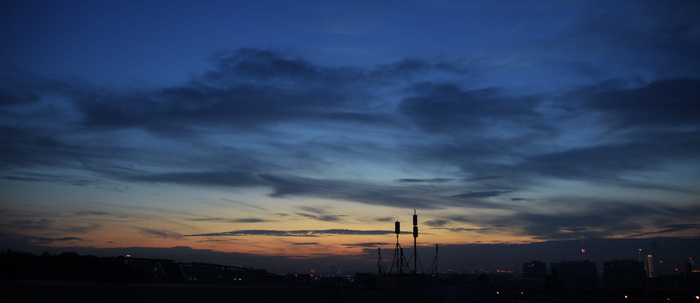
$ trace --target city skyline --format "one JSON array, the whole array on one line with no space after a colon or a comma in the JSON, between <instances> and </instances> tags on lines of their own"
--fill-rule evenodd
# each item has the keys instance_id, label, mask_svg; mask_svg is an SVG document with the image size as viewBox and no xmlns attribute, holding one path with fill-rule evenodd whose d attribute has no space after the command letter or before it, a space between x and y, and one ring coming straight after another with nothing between
<instances>
[{"instance_id":1,"label":"city skyline","mask_svg":"<svg viewBox=\"0 0 700 303\"><path fill-rule=\"evenodd\" d=\"M362 264L373 259L378 246L389 252L393 245L393 221L409 226L415 208L419 217L421 249L430 251L436 243L445 248L445 264L462 264L461 256L475 254L484 259L498 249L555 247L548 262L571 261L569 243L579 251L581 237L586 239L587 257L597 262L595 243L632 243L629 260L643 244L657 242L678 261L699 255L700 217L700 119L700 27L695 20L700 10L698 1L510 1L496 4L488 1L367 1L238 2L24 1L0 3L0 37L9 44L0 57L0 238L0 249L42 248L108 252L132 249L171 251L203 262L227 258L292 262L323 260L329 264ZM508 264L517 265L535 258L509 251ZM411 231L406 229L402 246L408 243Z\"/></svg>"}]
</instances>

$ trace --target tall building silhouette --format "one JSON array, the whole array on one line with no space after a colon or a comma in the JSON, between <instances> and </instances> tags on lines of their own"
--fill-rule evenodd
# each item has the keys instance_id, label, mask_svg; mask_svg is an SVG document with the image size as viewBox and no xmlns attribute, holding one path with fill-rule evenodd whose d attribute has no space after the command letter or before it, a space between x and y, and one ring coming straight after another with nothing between
<instances>
[{"instance_id":1,"label":"tall building silhouette","mask_svg":"<svg viewBox=\"0 0 700 303\"><path fill-rule=\"evenodd\" d=\"M556 271L564 281L579 283L588 286L597 286L598 282L598 276L596 263L589 261L565 261L567 262L553 263L551 265L552 271Z\"/></svg>"},{"instance_id":2,"label":"tall building silhouette","mask_svg":"<svg viewBox=\"0 0 700 303\"><path fill-rule=\"evenodd\" d=\"M646 277L645 266L644 262L632 260L613 260L609 261L603 262L603 286L610 290L620 290L641 289L645 287Z\"/></svg>"},{"instance_id":3,"label":"tall building silhouette","mask_svg":"<svg viewBox=\"0 0 700 303\"><path fill-rule=\"evenodd\" d=\"M545 279L547 276L547 271L546 264L538 260L532 260L534 261L522 263L523 278L528 278Z\"/></svg>"}]
</instances>

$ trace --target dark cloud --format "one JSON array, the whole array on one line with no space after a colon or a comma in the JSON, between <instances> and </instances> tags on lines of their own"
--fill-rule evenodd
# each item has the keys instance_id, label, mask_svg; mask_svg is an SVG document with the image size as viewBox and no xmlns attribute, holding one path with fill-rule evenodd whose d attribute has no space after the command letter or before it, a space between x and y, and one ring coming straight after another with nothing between
<instances>
[{"instance_id":1,"label":"dark cloud","mask_svg":"<svg viewBox=\"0 0 700 303\"><path fill-rule=\"evenodd\" d=\"M452 181L455 179L441 178L421 179L414 179L409 178L405 179L400 179L396 180L399 182L408 183L440 183Z\"/></svg>"},{"instance_id":2,"label":"dark cloud","mask_svg":"<svg viewBox=\"0 0 700 303\"><path fill-rule=\"evenodd\" d=\"M697 74L700 69L700 42L697 38L697 33L700 29L695 17L700 13L700 5L695 1L674 1L672 2L650 2L636 6L634 15L629 13L630 8L625 2L606 6L604 10L592 9L577 24L560 36L556 36L547 46L557 45L566 49L595 55L601 61L587 60L589 67L610 69L610 65L620 66L626 70L650 72L654 74L669 75Z\"/></svg>"},{"instance_id":3,"label":"dark cloud","mask_svg":"<svg viewBox=\"0 0 700 303\"><path fill-rule=\"evenodd\" d=\"M341 220L344 215L336 215L328 214L325 208L319 207L305 206L301 206L298 208L304 211L309 212L312 214L306 213L297 213L297 215L308 218L321 221L332 222L336 222Z\"/></svg>"},{"instance_id":4,"label":"dark cloud","mask_svg":"<svg viewBox=\"0 0 700 303\"><path fill-rule=\"evenodd\" d=\"M1 224L5 229L24 230L44 230L53 226L57 222L53 219L42 218L38 219L34 218L12 218L13 217L18 216L19 215L10 213L11 214L2 214L13 219L8 220L6 223Z\"/></svg>"},{"instance_id":5,"label":"dark cloud","mask_svg":"<svg viewBox=\"0 0 700 303\"><path fill-rule=\"evenodd\" d=\"M326 235L384 235L393 234L393 231L373 230L359 230L337 229L329 229L327 230L240 230L227 232L215 233L200 234L186 235L190 237L208 237L231 236L266 236L289 237L316 237Z\"/></svg>"},{"instance_id":6,"label":"dark cloud","mask_svg":"<svg viewBox=\"0 0 700 303\"><path fill-rule=\"evenodd\" d=\"M0 125L0 139L4 142L0 147L0 152L3 156L0 160L1 167L34 167L42 165L54 165L61 164L64 160L60 158L66 154L66 146L51 135L51 130L33 129L26 127L7 125ZM46 151L56 151L56 154L47 155Z\"/></svg>"},{"instance_id":7,"label":"dark cloud","mask_svg":"<svg viewBox=\"0 0 700 303\"><path fill-rule=\"evenodd\" d=\"M436 220L431 220L423 222L425 224L432 227L440 227L448 224L449 222L448 220L440 219L434 219Z\"/></svg>"},{"instance_id":8,"label":"dark cloud","mask_svg":"<svg viewBox=\"0 0 700 303\"><path fill-rule=\"evenodd\" d=\"M140 233L150 237L162 238L171 239L179 239L183 236L181 234L165 230L159 230L148 228L137 228Z\"/></svg>"},{"instance_id":9,"label":"dark cloud","mask_svg":"<svg viewBox=\"0 0 700 303\"><path fill-rule=\"evenodd\" d=\"M452 196L452 197L459 198L487 198L499 196L503 194L510 193L510 191L483 191L479 192L470 192L462 194L460 194Z\"/></svg>"},{"instance_id":10,"label":"dark cloud","mask_svg":"<svg viewBox=\"0 0 700 303\"><path fill-rule=\"evenodd\" d=\"M657 231L640 233L632 235L632 237L645 237L652 236L657 237L666 235L671 233L678 232L690 232L694 234L700 233L700 224L672 224L670 225L662 226L661 229Z\"/></svg>"},{"instance_id":11,"label":"dark cloud","mask_svg":"<svg viewBox=\"0 0 700 303\"><path fill-rule=\"evenodd\" d=\"M300 206L299 209L309 212L317 214L325 214L326 212L325 208L321 207L305 206Z\"/></svg>"},{"instance_id":12,"label":"dark cloud","mask_svg":"<svg viewBox=\"0 0 700 303\"><path fill-rule=\"evenodd\" d=\"M300 58L292 58L273 51L243 48L245 49L241 49L219 52L213 57L216 65L215 70L207 72L204 77L208 80L226 86L236 83L245 82L249 81L255 83L273 81L277 80L284 81L289 81L295 84L310 82L320 81L323 75L323 71L304 59Z\"/></svg>"},{"instance_id":13,"label":"dark cloud","mask_svg":"<svg viewBox=\"0 0 700 303\"><path fill-rule=\"evenodd\" d=\"M112 215L111 213L103 211L96 211L92 210L90 211L79 211L74 213L75 216L108 216Z\"/></svg>"},{"instance_id":14,"label":"dark cloud","mask_svg":"<svg viewBox=\"0 0 700 303\"><path fill-rule=\"evenodd\" d=\"M631 237L639 236L641 230L662 228L660 233L666 233L689 230L696 228L693 224L687 225L679 224L677 229L664 225L656 226L649 218L662 222L691 219L693 215L688 214L695 211L696 207L686 208L666 207L650 205L642 205L630 202L610 200L593 200L584 198L568 197L558 197L558 205L565 206L568 202L581 210L572 210L555 214L544 214L528 212L523 212L506 220L470 218L473 222L491 224L502 224L504 229L521 234L547 240L567 239L575 235L583 235L587 237L611 237L624 235ZM647 218L646 224L641 222L640 218Z\"/></svg>"},{"instance_id":15,"label":"dark cloud","mask_svg":"<svg viewBox=\"0 0 700 303\"><path fill-rule=\"evenodd\" d=\"M490 228L462 228L458 227L448 228L436 227L432 229L434 229L447 230L453 232L476 232L485 233L490 231L494 230Z\"/></svg>"},{"instance_id":16,"label":"dark cloud","mask_svg":"<svg viewBox=\"0 0 700 303\"><path fill-rule=\"evenodd\" d=\"M268 211L269 209L262 207L243 202L233 200L222 198L221 199L221 200L237 204L242 205L247 207L265 211Z\"/></svg>"},{"instance_id":17,"label":"dark cloud","mask_svg":"<svg viewBox=\"0 0 700 303\"><path fill-rule=\"evenodd\" d=\"M216 56L214 68L202 76L182 85L153 90L145 90L126 92L95 92L86 96L75 97L77 104L85 116L82 123L86 126L108 129L138 128L161 134L186 134L194 130L188 126L207 127L233 127L239 130L253 129L258 130L265 129L283 122L314 123L327 120L343 123L353 121L369 124L384 123L387 117L377 114L376 105L367 100L379 79L385 79L395 85L399 79L423 73L427 70L442 70L453 72L459 68L447 63L431 63L415 59L381 67L376 70L360 70L349 68L332 68L319 66L300 58L291 58L283 54L267 50L241 49L222 52Z\"/></svg>"},{"instance_id":18,"label":"dark cloud","mask_svg":"<svg viewBox=\"0 0 700 303\"><path fill-rule=\"evenodd\" d=\"M423 199L420 198L420 190L402 187L394 188L353 180L314 179L290 176L261 175L261 177L268 181L274 190L271 197L300 196L308 196L356 202L375 205L384 205L405 207L412 208L438 208L445 204L450 202L446 200L438 200L434 197L427 196Z\"/></svg>"},{"instance_id":19,"label":"dark cloud","mask_svg":"<svg viewBox=\"0 0 700 303\"><path fill-rule=\"evenodd\" d=\"M33 238L32 241L33 242L40 245L47 245L56 242L80 242L84 241L84 239L77 237L61 237L59 238Z\"/></svg>"},{"instance_id":20,"label":"dark cloud","mask_svg":"<svg viewBox=\"0 0 700 303\"><path fill-rule=\"evenodd\" d=\"M266 184L262 178L244 171L208 171L206 172L194 172L172 173L167 173L150 175L132 176L127 178L131 180L138 181L159 182L185 184L213 186L248 187L262 186Z\"/></svg>"},{"instance_id":21,"label":"dark cloud","mask_svg":"<svg viewBox=\"0 0 700 303\"><path fill-rule=\"evenodd\" d=\"M683 160L695 157L700 151L700 144L696 143L700 138L700 131L676 131L678 132L659 133L649 132L638 134L637 141L621 143L612 143L569 149L564 151L549 153L544 153L530 157L510 168L516 171L540 174L565 179L576 179L593 181L597 180L601 181L620 180L622 175L632 172L653 171L661 165L674 160Z\"/></svg>"},{"instance_id":22,"label":"dark cloud","mask_svg":"<svg viewBox=\"0 0 700 303\"><path fill-rule=\"evenodd\" d=\"M452 132L471 131L502 127L510 128L514 127L525 128L520 130L521 133L528 128L539 128L535 121L539 121L541 117L535 110L538 104L538 100L532 96L518 97L513 97L495 88L472 90L465 90L461 87L453 84L431 84L418 85L414 87L415 96L403 99L399 107L400 112L423 128L434 132Z\"/></svg>"},{"instance_id":23,"label":"dark cloud","mask_svg":"<svg viewBox=\"0 0 700 303\"><path fill-rule=\"evenodd\" d=\"M88 233L95 230L102 229L102 225L100 224L95 223L91 224L82 226L70 226L66 228L67 232L80 234L83 233Z\"/></svg>"},{"instance_id":24,"label":"dark cloud","mask_svg":"<svg viewBox=\"0 0 700 303\"><path fill-rule=\"evenodd\" d=\"M375 247L373 248L384 246L391 245L391 243L385 242L367 242L363 243L357 243L341 244L348 247L361 247L366 248Z\"/></svg>"},{"instance_id":25,"label":"dark cloud","mask_svg":"<svg viewBox=\"0 0 700 303\"><path fill-rule=\"evenodd\" d=\"M269 222L269 220L266 220L258 218L237 218L233 219L225 218L193 218L188 220L193 221L209 221L214 222L235 223L252 223Z\"/></svg>"},{"instance_id":26,"label":"dark cloud","mask_svg":"<svg viewBox=\"0 0 700 303\"><path fill-rule=\"evenodd\" d=\"M603 83L593 87L587 87L569 95L581 99L586 110L597 112L603 114L603 121L615 130L620 130L634 128L656 128L661 127L674 129L680 127L692 126L696 127L700 126L697 116L700 115L700 105L697 101L700 96L700 80L688 78L675 78L658 80L639 86L628 88L629 84L617 81Z\"/></svg>"},{"instance_id":27,"label":"dark cloud","mask_svg":"<svg viewBox=\"0 0 700 303\"><path fill-rule=\"evenodd\" d=\"M0 176L0 179L11 181L34 182L52 182L64 184L68 184L78 186L98 185L103 182L100 180L94 180L80 179L83 177L71 176L63 176L47 175L31 174L34 176Z\"/></svg>"},{"instance_id":28,"label":"dark cloud","mask_svg":"<svg viewBox=\"0 0 700 303\"><path fill-rule=\"evenodd\" d=\"M440 178L420 179L410 178L402 179L398 179L397 182L408 183L443 183L453 181L460 181L471 182L487 180L501 178L498 176L486 176L482 177L475 177L459 179L451 178Z\"/></svg>"},{"instance_id":29,"label":"dark cloud","mask_svg":"<svg viewBox=\"0 0 700 303\"><path fill-rule=\"evenodd\" d=\"M303 213L297 213L299 216L311 219L328 222L336 222L341 220L342 215L318 215Z\"/></svg>"},{"instance_id":30,"label":"dark cloud","mask_svg":"<svg viewBox=\"0 0 700 303\"><path fill-rule=\"evenodd\" d=\"M38 79L36 77L20 71L15 68L10 68L3 66L0 70L0 115L4 110L2 109L9 106L28 105L37 103L41 97L39 93L35 90L31 89L32 84Z\"/></svg>"}]
</instances>

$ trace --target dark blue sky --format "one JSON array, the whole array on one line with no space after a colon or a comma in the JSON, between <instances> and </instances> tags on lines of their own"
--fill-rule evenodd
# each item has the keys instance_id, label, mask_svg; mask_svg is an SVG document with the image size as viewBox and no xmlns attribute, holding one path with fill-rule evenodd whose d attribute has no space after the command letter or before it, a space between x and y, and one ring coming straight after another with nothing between
<instances>
[{"instance_id":1,"label":"dark blue sky","mask_svg":"<svg viewBox=\"0 0 700 303\"><path fill-rule=\"evenodd\" d=\"M392 221L409 222L413 209L418 209L422 228L421 245L498 245L590 239L698 238L700 223L700 118L700 4L696 1L430 1L258 1L254 3L223 1L6 1L0 4L0 87L0 226L5 248L18 242L56 247L116 249L185 247L205 251L288 258L333 258L364 256L377 247L393 248ZM692 255L677 255L677 262Z\"/></svg>"}]
</instances>

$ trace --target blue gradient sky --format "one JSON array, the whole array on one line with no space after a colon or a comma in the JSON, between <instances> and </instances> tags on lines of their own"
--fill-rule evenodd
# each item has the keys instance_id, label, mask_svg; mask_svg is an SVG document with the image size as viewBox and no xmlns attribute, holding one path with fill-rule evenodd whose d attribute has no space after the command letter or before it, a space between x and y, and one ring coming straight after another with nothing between
<instances>
[{"instance_id":1,"label":"blue gradient sky","mask_svg":"<svg viewBox=\"0 0 700 303\"><path fill-rule=\"evenodd\" d=\"M576 243L577 239L696 239L700 234L700 118L700 4L696 1L260 1L6 1L0 4L0 105L0 227L5 249L15 245L77 249L184 248L207 252L296 259L323 258L329 265L349 258L371 263L376 247L394 248L393 221L400 220L408 231L413 208L420 214L422 246L441 244L461 249L476 244ZM605 257L630 258L636 256L637 246ZM697 247L674 256L678 262L699 253ZM561 258L551 262L578 258L562 247Z\"/></svg>"}]
</instances>

